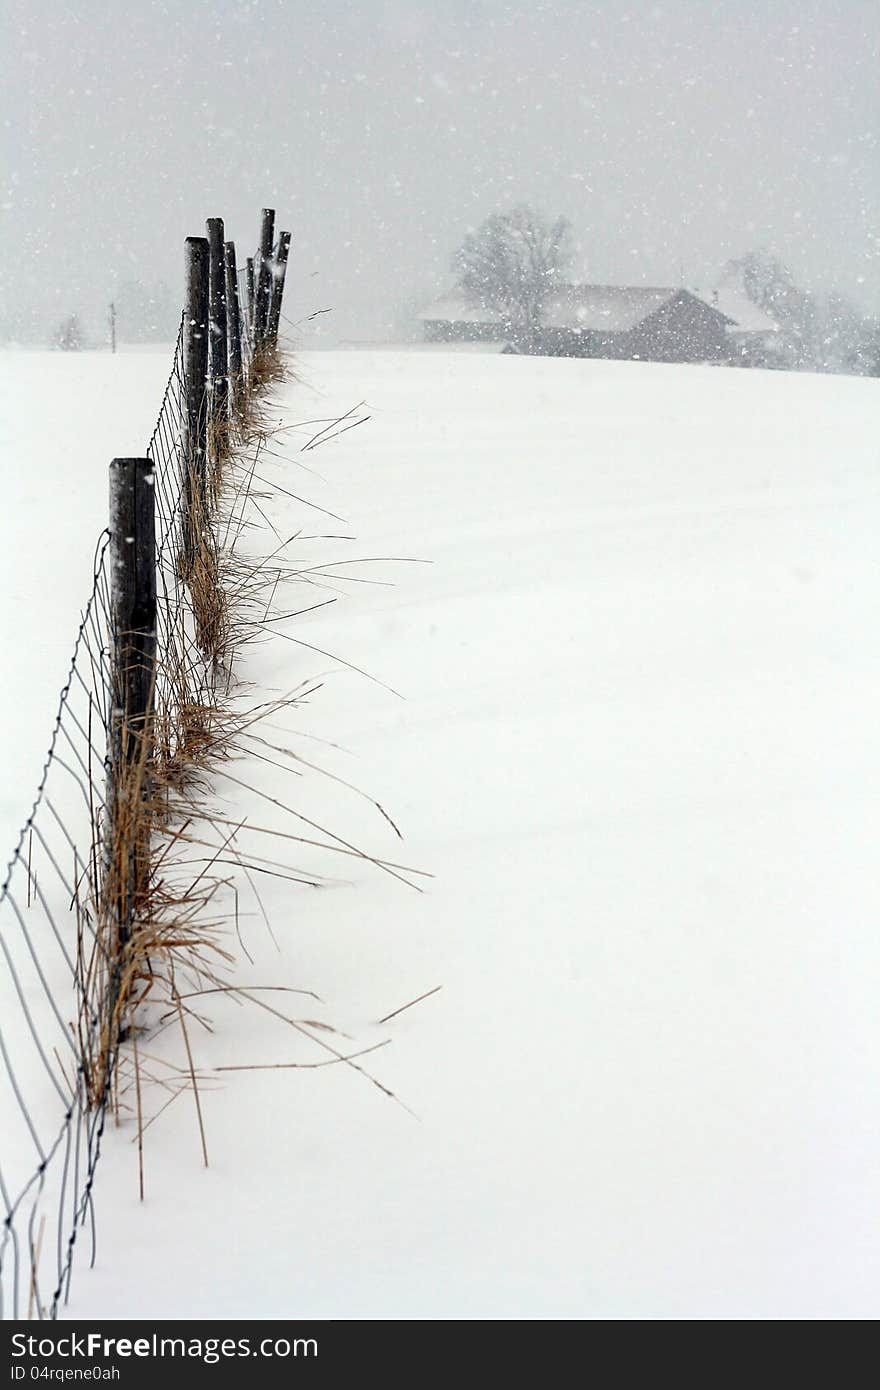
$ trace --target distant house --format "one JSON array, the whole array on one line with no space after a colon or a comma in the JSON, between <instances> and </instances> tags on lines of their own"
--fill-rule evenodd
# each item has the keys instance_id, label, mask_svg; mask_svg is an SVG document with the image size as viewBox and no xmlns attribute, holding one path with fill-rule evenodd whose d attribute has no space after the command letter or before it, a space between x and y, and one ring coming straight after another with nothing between
<instances>
[{"instance_id":1,"label":"distant house","mask_svg":"<svg viewBox=\"0 0 880 1390\"><path fill-rule=\"evenodd\" d=\"M588 285L566 285L553 292L544 305L540 330L527 342L521 341L515 326L487 307L473 304L460 290L440 299L421 313L426 341L456 343L505 342L511 351L550 355L680 362L720 361L729 359L731 348L728 332L733 322L720 309L684 289Z\"/></svg>"}]
</instances>

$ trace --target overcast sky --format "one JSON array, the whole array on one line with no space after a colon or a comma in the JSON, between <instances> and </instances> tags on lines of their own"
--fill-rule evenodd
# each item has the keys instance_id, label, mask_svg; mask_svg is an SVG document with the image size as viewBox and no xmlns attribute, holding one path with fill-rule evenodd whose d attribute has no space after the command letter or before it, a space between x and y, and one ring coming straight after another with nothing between
<instances>
[{"instance_id":1,"label":"overcast sky","mask_svg":"<svg viewBox=\"0 0 880 1390\"><path fill-rule=\"evenodd\" d=\"M878 0L433 0L71 0L5 0L2 319L44 335L66 314L78 310L94 328L119 279L181 281L183 238L201 232L206 215L222 215L243 256L256 240L260 206L273 204L294 237L292 314L332 307L323 329L341 338L372 338L389 331L406 302L441 291L450 281L449 258L465 232L492 212L524 200L573 222L578 244L578 278L625 283L707 285L726 259L760 245L779 253L807 286L837 286L871 311L880 311L880 97Z\"/></svg>"}]
</instances>

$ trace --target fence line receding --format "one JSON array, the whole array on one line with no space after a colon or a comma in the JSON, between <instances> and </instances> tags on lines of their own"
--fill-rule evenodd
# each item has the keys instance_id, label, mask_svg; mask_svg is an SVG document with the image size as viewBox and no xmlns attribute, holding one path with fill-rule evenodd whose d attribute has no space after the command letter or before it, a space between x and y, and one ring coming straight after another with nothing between
<instances>
[{"instance_id":1,"label":"fence line receding","mask_svg":"<svg viewBox=\"0 0 880 1390\"><path fill-rule=\"evenodd\" d=\"M0 1317L53 1319L68 1296L75 1252L84 1243L93 1261L96 1249L95 1174L108 1115L120 1104L118 1057L144 984L144 939L155 946L162 916L157 910L152 851L161 795L192 740L192 722L215 702L218 673L226 657L218 517L219 469L246 402L268 377L276 355L289 233L272 245L273 211L264 209L258 255L246 258L241 295L234 243L224 241L223 220L209 218L206 236L186 241L184 307L165 393L144 458L111 462L109 526L96 545L92 587L83 609L37 792L0 886L0 1112L3 1118L0 1160Z\"/></svg>"}]
</instances>

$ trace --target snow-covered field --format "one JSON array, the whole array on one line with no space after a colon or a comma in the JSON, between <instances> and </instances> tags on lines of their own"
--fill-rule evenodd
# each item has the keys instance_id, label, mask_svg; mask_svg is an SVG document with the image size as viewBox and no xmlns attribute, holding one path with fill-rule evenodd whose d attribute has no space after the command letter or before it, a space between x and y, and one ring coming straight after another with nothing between
<instances>
[{"instance_id":1,"label":"snow-covered field","mask_svg":"<svg viewBox=\"0 0 880 1390\"><path fill-rule=\"evenodd\" d=\"M321 996L295 1006L346 1031L348 1049L394 1040L362 1062L404 1105L346 1067L218 1072L203 1096L211 1168L202 1169L193 1106L183 1097L146 1131L146 1202L138 1203L133 1126L112 1134L98 1170L99 1263L75 1269L69 1317L852 1319L876 1317L880 1287L880 1184L877 817L880 683L880 391L875 381L685 367L427 353L306 354L278 406L283 424L339 414L366 400L371 421L313 450L297 452L317 427L289 432L272 477L347 521L344 527L278 493L269 516L299 562L325 568L291 596L290 608L341 596L246 652L239 674L267 697L321 676L322 688L269 737L375 796L404 832L403 844L368 802L302 767L296 779L256 760L241 776L375 854L434 873L421 894L354 858L317 891L267 877L259 886L280 954L243 890L241 984L299 986ZM145 448L168 367L156 353L117 356L5 355L4 506L0 520L4 662L0 828L8 845L27 809L105 511L107 460ZM218 1001L196 1043L200 1069L319 1059L274 1016ZM218 781L228 818L290 828L279 809ZM365 669L404 698L282 635L287 633ZM377 1020L438 985L442 990L381 1026Z\"/></svg>"}]
</instances>

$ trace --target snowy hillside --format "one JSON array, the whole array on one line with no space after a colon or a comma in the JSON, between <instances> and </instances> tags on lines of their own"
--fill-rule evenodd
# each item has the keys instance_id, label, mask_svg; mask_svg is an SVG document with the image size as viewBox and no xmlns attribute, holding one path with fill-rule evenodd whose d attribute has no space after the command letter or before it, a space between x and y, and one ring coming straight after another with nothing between
<instances>
[{"instance_id":1,"label":"snowy hillside","mask_svg":"<svg viewBox=\"0 0 880 1390\"><path fill-rule=\"evenodd\" d=\"M331 864L292 845L286 862L339 877L315 889L264 876L257 901L243 885L238 982L309 989L321 997L282 1006L345 1031L348 1052L392 1040L361 1063L399 1103L348 1067L222 1071L222 1067L316 1062L322 1055L267 1011L208 1000L196 1046L211 1167L202 1169L196 1119L185 1095L145 1132L146 1202L138 1203L133 1123L110 1134L97 1176L98 1264L76 1268L68 1317L848 1319L875 1317L880 1289L878 840L880 657L880 395L876 381L716 369L440 353L307 354L278 400L283 425L353 413L371 420L303 453L318 424L288 430L265 476L341 518L342 525L279 492L264 509L308 575L287 608L338 598L249 648L238 671L256 701L319 679L320 689L263 735L374 797L402 830L403 843L370 802L299 764L295 778L258 759L214 791L229 822L290 829L271 795L386 860L432 873L418 891L357 858ZM0 519L5 643L2 830L8 845L26 811L104 509L108 457L143 451L162 394L162 356L5 355L6 506ZM48 377L57 417L22 407ZM440 991L382 1024L378 1021L439 985Z\"/></svg>"}]
</instances>

